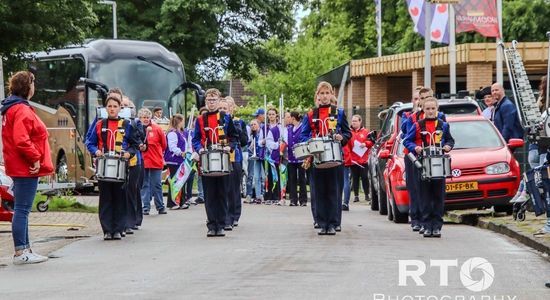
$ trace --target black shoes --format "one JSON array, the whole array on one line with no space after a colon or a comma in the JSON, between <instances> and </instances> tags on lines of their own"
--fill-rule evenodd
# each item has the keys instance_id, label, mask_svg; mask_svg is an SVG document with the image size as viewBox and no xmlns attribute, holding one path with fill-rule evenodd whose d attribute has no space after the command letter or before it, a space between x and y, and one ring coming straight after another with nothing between
<instances>
[{"instance_id":1,"label":"black shoes","mask_svg":"<svg viewBox=\"0 0 550 300\"><path fill-rule=\"evenodd\" d=\"M226 236L225 235L225 233L224 229L220 229L216 231L215 236L222 237Z\"/></svg>"},{"instance_id":2,"label":"black shoes","mask_svg":"<svg viewBox=\"0 0 550 300\"><path fill-rule=\"evenodd\" d=\"M349 206L345 204L343 204L342 207L342 211L349 211Z\"/></svg>"},{"instance_id":3,"label":"black shoes","mask_svg":"<svg viewBox=\"0 0 550 300\"><path fill-rule=\"evenodd\" d=\"M418 232L420 234L424 234L425 230L425 228L423 227L421 227Z\"/></svg>"},{"instance_id":4,"label":"black shoes","mask_svg":"<svg viewBox=\"0 0 550 300\"><path fill-rule=\"evenodd\" d=\"M117 232L113 234L112 237L113 240L121 240L122 238L122 237L121 233Z\"/></svg>"},{"instance_id":5,"label":"black shoes","mask_svg":"<svg viewBox=\"0 0 550 300\"><path fill-rule=\"evenodd\" d=\"M441 230L437 229L436 229L432 231L432 237L440 238L441 236Z\"/></svg>"},{"instance_id":6,"label":"black shoes","mask_svg":"<svg viewBox=\"0 0 550 300\"><path fill-rule=\"evenodd\" d=\"M425 230L423 234L423 237L432 237L432 231L430 230Z\"/></svg>"},{"instance_id":7,"label":"black shoes","mask_svg":"<svg viewBox=\"0 0 550 300\"><path fill-rule=\"evenodd\" d=\"M326 228L322 228L318 233L318 235L327 235L327 230Z\"/></svg>"},{"instance_id":8,"label":"black shoes","mask_svg":"<svg viewBox=\"0 0 550 300\"><path fill-rule=\"evenodd\" d=\"M165 208L163 208L159 210L158 213L159 215L163 214L167 214L167 212Z\"/></svg>"},{"instance_id":9,"label":"black shoes","mask_svg":"<svg viewBox=\"0 0 550 300\"><path fill-rule=\"evenodd\" d=\"M238 221L234 221L233 223L233 227L238 227L239 223L238 225Z\"/></svg>"},{"instance_id":10,"label":"black shoes","mask_svg":"<svg viewBox=\"0 0 550 300\"><path fill-rule=\"evenodd\" d=\"M196 197L195 203L198 204L204 204L205 202L203 198L199 197L197 199Z\"/></svg>"},{"instance_id":11,"label":"black shoes","mask_svg":"<svg viewBox=\"0 0 550 300\"><path fill-rule=\"evenodd\" d=\"M140 229L138 225L134 225L134 226L130 228L135 231L135 230L139 230Z\"/></svg>"},{"instance_id":12,"label":"black shoes","mask_svg":"<svg viewBox=\"0 0 550 300\"><path fill-rule=\"evenodd\" d=\"M353 203L354 202L359 202L360 201L358 196L355 196Z\"/></svg>"},{"instance_id":13,"label":"black shoes","mask_svg":"<svg viewBox=\"0 0 550 300\"><path fill-rule=\"evenodd\" d=\"M149 215L150 214L149 211L143 211L142 214L145 215Z\"/></svg>"},{"instance_id":14,"label":"black shoes","mask_svg":"<svg viewBox=\"0 0 550 300\"><path fill-rule=\"evenodd\" d=\"M318 223L314 223L314 227L315 229L319 229L320 227Z\"/></svg>"},{"instance_id":15,"label":"black shoes","mask_svg":"<svg viewBox=\"0 0 550 300\"><path fill-rule=\"evenodd\" d=\"M413 232L417 232L421 230L421 227L418 225L414 225L413 227L412 225L412 230Z\"/></svg>"},{"instance_id":16,"label":"black shoes","mask_svg":"<svg viewBox=\"0 0 550 300\"><path fill-rule=\"evenodd\" d=\"M233 229L232 225L226 225L224 228L224 230L228 231L232 231Z\"/></svg>"},{"instance_id":17,"label":"black shoes","mask_svg":"<svg viewBox=\"0 0 550 300\"><path fill-rule=\"evenodd\" d=\"M550 282L546 282L548 283L545 283L545 286L548 288L550 288Z\"/></svg>"},{"instance_id":18,"label":"black shoes","mask_svg":"<svg viewBox=\"0 0 550 300\"><path fill-rule=\"evenodd\" d=\"M326 231L326 235L335 235L336 233L336 232L335 228L331 226L332 227L328 227L328 229Z\"/></svg>"},{"instance_id":19,"label":"black shoes","mask_svg":"<svg viewBox=\"0 0 550 300\"><path fill-rule=\"evenodd\" d=\"M207 237L212 237L216 236L216 231L211 229L212 230L208 230L207 235Z\"/></svg>"},{"instance_id":20,"label":"black shoes","mask_svg":"<svg viewBox=\"0 0 550 300\"><path fill-rule=\"evenodd\" d=\"M306 207L307 205L307 203L305 202L301 203L300 204L301 207Z\"/></svg>"},{"instance_id":21,"label":"black shoes","mask_svg":"<svg viewBox=\"0 0 550 300\"><path fill-rule=\"evenodd\" d=\"M334 228L336 232L341 232L341 226L339 225Z\"/></svg>"}]
</instances>

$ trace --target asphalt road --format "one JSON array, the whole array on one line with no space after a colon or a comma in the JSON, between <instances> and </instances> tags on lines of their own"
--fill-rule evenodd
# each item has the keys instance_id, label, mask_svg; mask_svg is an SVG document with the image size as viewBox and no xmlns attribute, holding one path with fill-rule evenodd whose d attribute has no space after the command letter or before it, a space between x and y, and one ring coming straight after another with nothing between
<instances>
[{"instance_id":1,"label":"asphalt road","mask_svg":"<svg viewBox=\"0 0 550 300\"><path fill-rule=\"evenodd\" d=\"M408 225L393 224L363 205L353 205L350 212L344 212L343 231L335 236L318 236L313 228L309 207L282 207L249 205L245 204L240 226L224 238L206 238L205 215L203 206L196 206L186 211L171 211L165 216L147 215L142 230L120 241L103 241L99 236L76 242L54 253L55 258L46 263L36 265L16 266L11 265L0 269L0 299L248 299L390 299L416 299L407 297L436 296L429 299L487 299L481 296L502 299L550 299L550 289L544 288L544 281L550 281L550 264L536 252L495 233L464 225L444 225L442 239L425 239L410 231ZM494 281L482 292L473 292L464 287L460 277L460 267L472 257L485 258L494 269ZM409 278L406 286L399 286L399 260L418 260L428 266L421 278L426 286L417 286L414 280ZM456 260L458 267L449 267L448 286L441 286L439 267L430 267L430 260ZM470 274L474 281L483 279L490 281L478 268Z\"/></svg>"}]
</instances>

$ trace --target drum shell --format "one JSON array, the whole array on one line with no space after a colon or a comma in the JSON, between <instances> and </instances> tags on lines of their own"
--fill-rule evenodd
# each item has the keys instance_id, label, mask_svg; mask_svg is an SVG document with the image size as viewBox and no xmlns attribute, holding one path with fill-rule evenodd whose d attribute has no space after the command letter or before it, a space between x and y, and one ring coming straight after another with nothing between
<instances>
[{"instance_id":1,"label":"drum shell","mask_svg":"<svg viewBox=\"0 0 550 300\"><path fill-rule=\"evenodd\" d=\"M319 154L325 151L324 144L325 140L322 138L312 138L307 142L308 144L308 152L311 154Z\"/></svg>"},{"instance_id":2,"label":"drum shell","mask_svg":"<svg viewBox=\"0 0 550 300\"><path fill-rule=\"evenodd\" d=\"M298 143L294 145L292 150L296 159L301 160L311 156L312 155L309 151L308 143L306 142L301 142L303 143Z\"/></svg>"},{"instance_id":3,"label":"drum shell","mask_svg":"<svg viewBox=\"0 0 550 300\"><path fill-rule=\"evenodd\" d=\"M118 182L125 182L126 178L127 166L127 161L118 157L106 156L98 157L96 163L96 176L99 181Z\"/></svg>"},{"instance_id":4,"label":"drum shell","mask_svg":"<svg viewBox=\"0 0 550 300\"><path fill-rule=\"evenodd\" d=\"M450 156L446 155L435 156L425 157L422 159L423 169L423 177L427 179L443 179L451 175L451 163Z\"/></svg>"},{"instance_id":5,"label":"drum shell","mask_svg":"<svg viewBox=\"0 0 550 300\"><path fill-rule=\"evenodd\" d=\"M216 150L211 150L203 152L201 155L200 153L201 168L201 172L203 176L212 177L218 177L228 175L231 173L231 166L230 160L229 153L224 151Z\"/></svg>"},{"instance_id":6,"label":"drum shell","mask_svg":"<svg viewBox=\"0 0 550 300\"><path fill-rule=\"evenodd\" d=\"M315 167L319 169L324 169L333 168L338 166L342 164L343 160L342 159L343 155L342 154L342 148L340 142L335 141L331 140L324 140L324 150L322 153L314 155L315 159Z\"/></svg>"}]
</instances>

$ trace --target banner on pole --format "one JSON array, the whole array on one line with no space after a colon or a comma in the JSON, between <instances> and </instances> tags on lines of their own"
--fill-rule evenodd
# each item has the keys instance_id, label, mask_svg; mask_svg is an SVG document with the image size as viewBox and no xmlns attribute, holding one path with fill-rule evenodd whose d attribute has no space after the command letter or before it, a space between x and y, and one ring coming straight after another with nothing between
<instances>
[{"instance_id":1,"label":"banner on pole","mask_svg":"<svg viewBox=\"0 0 550 300\"><path fill-rule=\"evenodd\" d=\"M494 0L464 0L455 5L456 25L456 33L475 31L486 37L500 37L496 1Z\"/></svg>"},{"instance_id":2,"label":"banner on pole","mask_svg":"<svg viewBox=\"0 0 550 300\"><path fill-rule=\"evenodd\" d=\"M407 0L408 10L414 24L414 31L424 36L425 28L424 5L430 5L432 20L430 25L431 33L431 41L445 44L449 44L449 38L448 23L449 21L448 4L430 4L423 0Z\"/></svg>"}]
</instances>

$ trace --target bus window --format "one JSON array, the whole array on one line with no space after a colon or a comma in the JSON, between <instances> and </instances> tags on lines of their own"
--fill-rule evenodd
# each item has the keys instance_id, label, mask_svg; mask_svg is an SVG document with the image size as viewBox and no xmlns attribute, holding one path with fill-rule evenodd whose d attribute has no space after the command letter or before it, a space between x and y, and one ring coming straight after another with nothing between
<instances>
[{"instance_id":1,"label":"bus window","mask_svg":"<svg viewBox=\"0 0 550 300\"><path fill-rule=\"evenodd\" d=\"M36 70L35 96L31 100L56 110L60 107L66 109L73 119L78 131L83 134L86 127L86 109L85 96L83 92L78 90L77 86L79 78L85 76L85 70L84 61L77 59L60 59L56 60L47 60L31 63Z\"/></svg>"}]
</instances>

